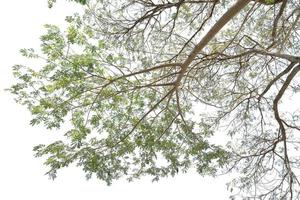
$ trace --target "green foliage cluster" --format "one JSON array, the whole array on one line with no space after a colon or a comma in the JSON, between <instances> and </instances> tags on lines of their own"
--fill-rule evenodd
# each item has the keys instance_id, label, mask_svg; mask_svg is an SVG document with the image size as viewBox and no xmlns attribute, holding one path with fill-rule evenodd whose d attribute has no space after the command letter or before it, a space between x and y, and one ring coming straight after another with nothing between
<instances>
[{"instance_id":1,"label":"green foliage cluster","mask_svg":"<svg viewBox=\"0 0 300 200\"><path fill-rule=\"evenodd\" d=\"M70 0L68 1L73 1L77 3L79 3L83 5L86 5L87 4L87 0ZM53 6L56 2L56 0L48 0L48 7L50 8L54 7Z\"/></svg>"},{"instance_id":2,"label":"green foliage cluster","mask_svg":"<svg viewBox=\"0 0 300 200\"><path fill-rule=\"evenodd\" d=\"M184 124L178 117L176 103L165 100L155 107L156 102L162 98L161 92L150 88L134 89L138 80L132 78L118 80L118 76L114 75L110 66L126 64L127 59L122 54L110 51L112 47L107 41L95 37L89 26L85 25L79 17L68 17L69 27L64 31L53 25L46 25L47 34L41 36L42 46L41 44L42 55L36 54L33 49L21 49L23 56L34 59L45 58L46 64L40 69L35 70L22 65L15 65L14 74L20 81L9 90L18 97L16 101L27 106L33 117L31 125L43 124L47 129L60 128L63 123L70 122L73 127L64 134L69 141L58 141L48 145L39 145L34 148L37 156L48 156L44 164L50 167L48 173L52 178L56 177L57 170L74 162L86 172L87 179L94 175L110 184L112 180L124 176L131 180L142 175L152 175L155 180L170 175L176 175L179 171L186 172L192 165L202 174L215 174L217 166L224 165L228 157L227 152L217 146L208 144L207 138L211 135L210 125L202 121L202 129L195 130L196 123L188 119ZM153 108L152 114L143 118L144 113ZM191 110L191 105L187 104L182 110Z\"/></svg>"}]
</instances>

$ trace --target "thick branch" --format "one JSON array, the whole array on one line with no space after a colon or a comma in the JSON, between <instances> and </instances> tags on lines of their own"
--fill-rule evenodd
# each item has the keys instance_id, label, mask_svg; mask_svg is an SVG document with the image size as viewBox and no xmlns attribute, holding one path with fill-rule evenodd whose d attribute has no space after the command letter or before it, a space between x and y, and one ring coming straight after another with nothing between
<instances>
[{"instance_id":1,"label":"thick branch","mask_svg":"<svg viewBox=\"0 0 300 200\"><path fill-rule=\"evenodd\" d=\"M286 137L286 133L283 121L280 117L278 108L278 104L283 95L293 79L300 70L300 65L296 66L287 77L283 85L276 96L273 102L273 107L275 118L279 125L282 137L284 143L284 147L285 163L288 170L289 168L289 162L287 150Z\"/></svg>"},{"instance_id":2,"label":"thick branch","mask_svg":"<svg viewBox=\"0 0 300 200\"><path fill-rule=\"evenodd\" d=\"M188 57L183 63L181 66L181 72L178 76L177 78L175 87L177 88L180 84L181 80L186 72L189 65L190 65L197 55L214 37L229 21L245 7L249 4L250 0L238 0L213 26L208 32L202 39L194 48L193 50Z\"/></svg>"},{"instance_id":3,"label":"thick branch","mask_svg":"<svg viewBox=\"0 0 300 200\"><path fill-rule=\"evenodd\" d=\"M258 2L262 4L269 5L273 5L279 3L280 3L284 0L252 0Z\"/></svg>"}]
</instances>

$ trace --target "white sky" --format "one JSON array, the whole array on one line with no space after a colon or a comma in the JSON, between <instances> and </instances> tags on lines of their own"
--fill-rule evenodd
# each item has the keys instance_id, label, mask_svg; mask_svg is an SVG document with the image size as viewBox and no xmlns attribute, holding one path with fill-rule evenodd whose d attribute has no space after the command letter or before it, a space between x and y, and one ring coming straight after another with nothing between
<instances>
[{"instance_id":1,"label":"white sky","mask_svg":"<svg viewBox=\"0 0 300 200\"><path fill-rule=\"evenodd\" d=\"M43 174L47 171L42 165L42 159L38 159L33 157L32 147L41 143L49 143L53 136L62 132L56 131L48 131L41 127L33 127L29 126L30 115L25 108L15 103L12 97L8 92L4 92L4 88L8 87L14 82L11 73L11 67L15 64L25 63L24 59L19 55L18 50L22 48L39 47L39 37L42 33L43 29L42 25L48 23L63 24L65 16L72 13L76 9L81 7L75 7L74 4L66 3L62 0L58 0L58 4L53 9L48 10L46 0L7 0L1 2L0 13L0 57L0 120L1 124L0 155L0 199L7 200L27 199L36 200L70 199L75 200L90 199L88 200L101 199L109 200L112 199L126 199L134 200L141 199L145 200L164 199L171 199L175 200L188 199L198 199L221 200L228 199L229 194L226 190L225 182L225 178L204 178L197 174L190 173L178 176L174 178L163 179L159 182L153 183L147 178L131 183L122 180L114 182L113 185L108 187L105 183L94 179L87 182L81 169L75 168L68 168L59 172L57 179L53 181Z\"/></svg>"}]
</instances>

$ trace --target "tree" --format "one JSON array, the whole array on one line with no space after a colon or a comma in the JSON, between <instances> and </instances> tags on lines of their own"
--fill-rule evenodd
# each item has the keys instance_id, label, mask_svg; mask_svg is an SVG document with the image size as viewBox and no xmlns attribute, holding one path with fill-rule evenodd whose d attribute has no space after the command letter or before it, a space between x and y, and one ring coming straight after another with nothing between
<instances>
[{"instance_id":1,"label":"tree","mask_svg":"<svg viewBox=\"0 0 300 200\"><path fill-rule=\"evenodd\" d=\"M48 145L39 145L34 148L37 157L46 156L45 165L49 166L49 176L55 178L57 170L74 163L83 168L88 178L94 175L110 184L115 179L126 177L130 181L145 175L152 175L154 180L181 172L187 172L189 168L195 168L201 174L215 175L221 173L238 172L240 176L229 185L238 191L237 195L243 197L266 199L298 199L300 195L298 176L300 162L298 156L299 109L291 113L281 111L282 97L297 93L300 87L297 75L300 69L299 44L299 31L300 5L298 0L238 0L234 1L200 0L193 1L183 0L131 0L109 1L97 0L83 3L86 10L83 16L76 15L67 17L68 27L64 32L54 25L46 25L47 33L41 37L41 53L37 53L32 49L24 49L20 52L26 57L45 60L45 65L37 69L20 65L14 66L14 74L19 81L9 89L16 97L17 102L26 105L33 115L32 125L43 124L47 129L59 128L70 121L72 127L65 133L66 138ZM226 146L214 144L210 138L221 131L231 139Z\"/></svg>"}]
</instances>

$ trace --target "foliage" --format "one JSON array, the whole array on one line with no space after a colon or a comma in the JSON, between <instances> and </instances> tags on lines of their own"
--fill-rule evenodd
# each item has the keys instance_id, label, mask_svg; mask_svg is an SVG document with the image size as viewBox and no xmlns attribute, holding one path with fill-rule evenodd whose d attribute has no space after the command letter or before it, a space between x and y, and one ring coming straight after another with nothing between
<instances>
[{"instance_id":1,"label":"foliage","mask_svg":"<svg viewBox=\"0 0 300 200\"><path fill-rule=\"evenodd\" d=\"M131 0L109 1L89 1L83 16L76 15L67 17L68 27L65 31L54 25L46 25L46 32L42 37L41 54L32 49L24 49L20 51L25 57L45 60L45 65L38 69L21 65L14 66L14 75L19 81L9 89L16 97L17 102L27 106L33 117L31 125L43 124L47 129L60 128L65 124L71 124L71 128L65 133L65 139L48 145L39 145L34 148L37 156L46 156L45 165L49 166L48 174L54 178L59 169L74 163L83 168L88 179L94 175L110 184L115 179L126 176L129 181L144 175L152 175L154 180L194 168L201 174L217 175L219 171L228 172L236 171L241 175L230 183L239 196L257 197L268 199L299 199L299 183L297 177L299 162L296 152L298 148L299 109L292 113L282 113L280 107L284 94L294 95L300 89L297 73L300 69L299 21L300 15L300 5L297 0L263 1L237 0L233 5L231 1L187 1L183 0L163 1ZM214 144L210 138L221 133L231 138L226 146ZM78 1L83 4L88 2Z\"/></svg>"},{"instance_id":2,"label":"foliage","mask_svg":"<svg viewBox=\"0 0 300 200\"><path fill-rule=\"evenodd\" d=\"M54 7L53 6L56 2L56 0L48 0L48 7L50 8ZM81 3L79 4L86 5L87 4L87 0L68 0L71 1L75 1L77 3Z\"/></svg>"}]
</instances>

